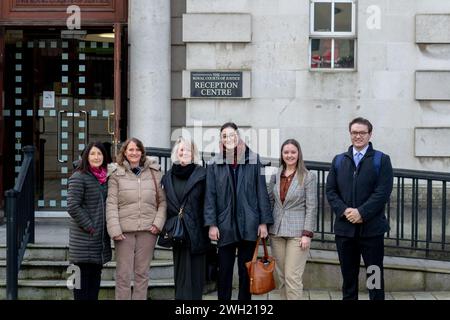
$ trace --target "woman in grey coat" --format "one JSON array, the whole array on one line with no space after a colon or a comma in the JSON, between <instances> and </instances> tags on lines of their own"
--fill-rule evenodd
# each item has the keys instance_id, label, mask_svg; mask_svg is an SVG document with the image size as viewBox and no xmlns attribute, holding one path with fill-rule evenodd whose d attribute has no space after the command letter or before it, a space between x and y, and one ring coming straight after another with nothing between
<instances>
[{"instance_id":1,"label":"woman in grey coat","mask_svg":"<svg viewBox=\"0 0 450 320\"><path fill-rule=\"evenodd\" d=\"M209 239L217 241L218 253L218 300L231 300L232 294L233 273L236 256L238 261L239 289L238 300L251 300L250 281L245 263L251 260L255 249L257 237L266 238L268 234L267 226L273 223L266 183L259 155L251 150L240 137L237 125L231 122L227 122L221 127L220 134L221 139L220 146L220 153L208 163L207 171L204 216L205 226L209 226Z\"/></svg>"},{"instance_id":2,"label":"woman in grey coat","mask_svg":"<svg viewBox=\"0 0 450 320\"><path fill-rule=\"evenodd\" d=\"M302 278L308 255L316 217L317 199L316 176L307 170L304 165L302 152L299 143L292 138L282 143L280 161L281 165L277 173L271 177L269 188L269 197L273 206L274 223L270 228L272 254L276 260L276 270L279 280L280 295L282 299L297 300L302 299L303 289Z\"/></svg>"},{"instance_id":3,"label":"woman in grey coat","mask_svg":"<svg viewBox=\"0 0 450 320\"><path fill-rule=\"evenodd\" d=\"M69 180L68 189L68 212L71 216L70 223L69 248L69 261L79 267L81 277L80 288L74 288L74 300L97 300L100 287L102 265L111 260L111 245L109 236L106 230L106 224L105 213L107 189L107 154L102 142L91 142L83 152L81 161Z\"/></svg>"}]
</instances>

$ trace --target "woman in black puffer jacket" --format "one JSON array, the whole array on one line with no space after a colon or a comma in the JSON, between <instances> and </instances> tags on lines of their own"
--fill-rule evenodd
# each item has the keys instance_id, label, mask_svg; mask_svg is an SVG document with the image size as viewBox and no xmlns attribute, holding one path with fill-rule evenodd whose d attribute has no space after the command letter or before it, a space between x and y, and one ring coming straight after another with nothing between
<instances>
[{"instance_id":1,"label":"woman in black puffer jacket","mask_svg":"<svg viewBox=\"0 0 450 320\"><path fill-rule=\"evenodd\" d=\"M74 288L74 300L97 300L101 281L101 271L104 264L111 260L111 244L109 236L106 230L105 211L107 191L107 161L108 157L102 142L91 142L83 152L81 161L69 180L68 189L68 212L71 216L69 242L69 261L80 268L81 275L80 288Z\"/></svg>"}]
</instances>

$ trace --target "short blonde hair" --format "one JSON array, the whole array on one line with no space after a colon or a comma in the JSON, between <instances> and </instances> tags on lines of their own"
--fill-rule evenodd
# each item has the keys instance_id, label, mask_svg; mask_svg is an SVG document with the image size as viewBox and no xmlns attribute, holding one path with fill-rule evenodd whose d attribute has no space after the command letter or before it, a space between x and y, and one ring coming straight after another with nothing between
<instances>
[{"instance_id":1,"label":"short blonde hair","mask_svg":"<svg viewBox=\"0 0 450 320\"><path fill-rule=\"evenodd\" d=\"M182 143L186 146L191 146L192 163L196 164L201 165L201 162L199 152L197 147L195 143L189 138L184 137L180 136L175 142L175 143L172 149L171 155L171 159L172 163L178 164L179 162L178 155L177 155L180 144Z\"/></svg>"}]
</instances>

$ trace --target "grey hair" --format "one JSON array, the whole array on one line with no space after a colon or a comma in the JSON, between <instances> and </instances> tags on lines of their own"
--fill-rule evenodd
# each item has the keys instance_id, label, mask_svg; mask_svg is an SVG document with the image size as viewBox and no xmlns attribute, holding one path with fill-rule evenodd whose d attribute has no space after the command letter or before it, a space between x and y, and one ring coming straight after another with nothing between
<instances>
[{"instance_id":1,"label":"grey hair","mask_svg":"<svg viewBox=\"0 0 450 320\"><path fill-rule=\"evenodd\" d=\"M188 138L180 136L181 137L178 137L172 149L171 155L171 159L172 163L178 164L179 162L178 155L177 155L180 144L183 143L188 146L190 145L191 149L192 159L192 163L200 165L202 164L197 146L196 146L195 142Z\"/></svg>"}]
</instances>

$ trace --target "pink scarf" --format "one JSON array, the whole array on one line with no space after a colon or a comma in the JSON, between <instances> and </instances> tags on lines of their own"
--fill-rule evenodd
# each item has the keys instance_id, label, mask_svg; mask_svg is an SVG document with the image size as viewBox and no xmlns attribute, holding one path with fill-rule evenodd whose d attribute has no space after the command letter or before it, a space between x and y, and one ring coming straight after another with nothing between
<instances>
[{"instance_id":1,"label":"pink scarf","mask_svg":"<svg viewBox=\"0 0 450 320\"><path fill-rule=\"evenodd\" d=\"M90 166L90 171L96 178L99 182L101 184L102 184L106 183L107 177L107 169L103 167L99 167L97 168Z\"/></svg>"}]
</instances>

